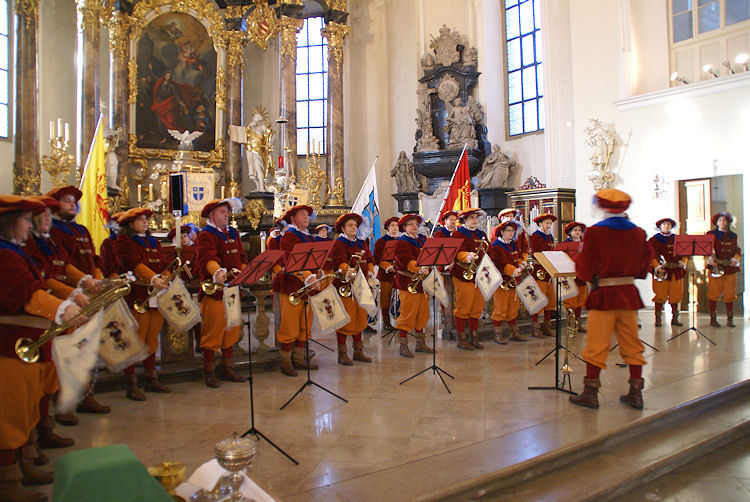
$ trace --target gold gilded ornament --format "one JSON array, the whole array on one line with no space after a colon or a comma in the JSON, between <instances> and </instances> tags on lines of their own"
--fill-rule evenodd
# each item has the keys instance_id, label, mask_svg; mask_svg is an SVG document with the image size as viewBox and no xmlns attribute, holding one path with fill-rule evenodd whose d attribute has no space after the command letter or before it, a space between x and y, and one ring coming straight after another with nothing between
<instances>
[{"instance_id":1,"label":"gold gilded ornament","mask_svg":"<svg viewBox=\"0 0 750 502\"><path fill-rule=\"evenodd\" d=\"M127 62L130 24L128 20L127 15L118 11L113 13L108 23L109 33L109 50L113 54L123 63Z\"/></svg>"},{"instance_id":2,"label":"gold gilded ornament","mask_svg":"<svg viewBox=\"0 0 750 502\"><path fill-rule=\"evenodd\" d=\"M137 102L138 87L137 80L137 61L134 57L128 61L128 103L133 104Z\"/></svg>"},{"instance_id":3,"label":"gold gilded ornament","mask_svg":"<svg viewBox=\"0 0 750 502\"><path fill-rule=\"evenodd\" d=\"M297 46L297 34L302 28L304 21L302 20L286 16L282 16L280 20L281 48L281 58L287 57L290 58L292 62L296 62Z\"/></svg>"},{"instance_id":4,"label":"gold gilded ornament","mask_svg":"<svg viewBox=\"0 0 750 502\"><path fill-rule=\"evenodd\" d=\"M336 70L340 72L343 61L343 41L350 31L350 26L343 24L332 22L328 22L325 27L321 30L321 33L328 41L329 58L334 59Z\"/></svg>"},{"instance_id":5,"label":"gold gilded ornament","mask_svg":"<svg viewBox=\"0 0 750 502\"><path fill-rule=\"evenodd\" d=\"M26 161L23 166L22 172L19 176L18 172L14 172L14 193L20 195L25 196L39 194L39 189L41 177L39 172L33 168L30 162Z\"/></svg>"},{"instance_id":6,"label":"gold gilded ornament","mask_svg":"<svg viewBox=\"0 0 750 502\"><path fill-rule=\"evenodd\" d=\"M216 81L216 107L224 111L226 107L226 75L223 67L217 68Z\"/></svg>"},{"instance_id":7,"label":"gold gilded ornament","mask_svg":"<svg viewBox=\"0 0 750 502\"><path fill-rule=\"evenodd\" d=\"M38 21L39 7L39 0L16 0L15 12L22 14L25 20L25 26L27 30L31 27L32 23L36 26Z\"/></svg>"},{"instance_id":8,"label":"gold gilded ornament","mask_svg":"<svg viewBox=\"0 0 750 502\"><path fill-rule=\"evenodd\" d=\"M333 196L329 198L328 205L335 206L342 206L346 204L345 199L345 186L343 177L339 175L336 179L333 187L331 191Z\"/></svg>"},{"instance_id":9,"label":"gold gilded ornament","mask_svg":"<svg viewBox=\"0 0 750 502\"><path fill-rule=\"evenodd\" d=\"M248 35L251 41L264 50L268 49L268 41L275 36L279 29L279 24L274 11L268 5L266 0L254 0L255 6L253 10L246 19Z\"/></svg>"},{"instance_id":10,"label":"gold gilded ornament","mask_svg":"<svg viewBox=\"0 0 750 502\"><path fill-rule=\"evenodd\" d=\"M262 201L257 199L254 199L249 201L249 202L245 208L245 216L252 230L256 230L258 227L262 217L265 211L265 207Z\"/></svg>"}]
</instances>

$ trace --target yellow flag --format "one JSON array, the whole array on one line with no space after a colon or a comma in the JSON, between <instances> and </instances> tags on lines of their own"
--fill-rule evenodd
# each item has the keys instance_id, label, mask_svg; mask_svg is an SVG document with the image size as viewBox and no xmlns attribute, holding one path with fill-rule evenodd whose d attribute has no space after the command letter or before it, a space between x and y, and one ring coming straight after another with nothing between
<instances>
[{"instance_id":1,"label":"yellow flag","mask_svg":"<svg viewBox=\"0 0 750 502\"><path fill-rule=\"evenodd\" d=\"M109 218L107 207L107 194L105 152L103 129L103 116L100 116L93 141L87 159L80 186L82 196L79 202L80 206L80 212L77 217L77 222L87 227L91 235L95 248L98 253L101 243L110 234L106 228Z\"/></svg>"}]
</instances>

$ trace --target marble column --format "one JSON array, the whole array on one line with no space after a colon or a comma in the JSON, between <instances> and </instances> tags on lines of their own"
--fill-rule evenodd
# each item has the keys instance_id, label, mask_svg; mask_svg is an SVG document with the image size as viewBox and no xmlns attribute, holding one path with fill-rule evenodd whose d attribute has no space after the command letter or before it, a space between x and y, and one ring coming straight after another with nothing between
<instances>
[{"instance_id":1,"label":"marble column","mask_svg":"<svg viewBox=\"0 0 750 502\"><path fill-rule=\"evenodd\" d=\"M343 85L343 41L350 31L350 27L345 24L329 21L321 31L322 35L328 40L328 94L327 98L328 136L327 179L328 177L329 198L326 205L331 206L345 206L344 163Z\"/></svg>"},{"instance_id":2,"label":"marble column","mask_svg":"<svg viewBox=\"0 0 750 502\"><path fill-rule=\"evenodd\" d=\"M227 52L226 61L226 112L229 125L243 125L242 98L243 49L248 44L247 32L238 30L226 32L226 48ZM241 144L231 141L227 138L225 143L226 153L226 160L225 183L228 188L228 195L240 197L240 193L242 170L241 160L242 150Z\"/></svg>"},{"instance_id":3,"label":"marble column","mask_svg":"<svg viewBox=\"0 0 750 502\"><path fill-rule=\"evenodd\" d=\"M303 26L303 20L287 16L281 16L280 21L279 47L280 61L280 116L286 118L286 123L281 128L281 148L284 149L280 153L284 158L285 166L296 180L297 174L297 133L296 110L296 76L297 34Z\"/></svg>"},{"instance_id":4,"label":"marble column","mask_svg":"<svg viewBox=\"0 0 750 502\"><path fill-rule=\"evenodd\" d=\"M130 23L127 14L118 11L113 14L108 23L109 33L110 65L109 119L109 127L116 130L121 127L122 134L116 153L119 162L117 176L113 183L118 184L123 175L127 175L128 157L128 114L129 110L128 99L128 83L129 71L128 67ZM108 185L113 186L110 179Z\"/></svg>"},{"instance_id":5,"label":"marble column","mask_svg":"<svg viewBox=\"0 0 750 502\"><path fill-rule=\"evenodd\" d=\"M37 42L38 15L39 7L38 0L17 0L15 8L16 40L15 66L17 75L15 104L15 119L16 125L15 142L15 155L13 171L14 177L13 188L14 194L24 195L38 194L40 189L40 173L37 116L38 105L37 60L38 47Z\"/></svg>"},{"instance_id":6,"label":"marble column","mask_svg":"<svg viewBox=\"0 0 750 502\"><path fill-rule=\"evenodd\" d=\"M80 107L78 111L78 119L80 126L80 136L78 140L77 156L79 165L83 164L94 136L98 118L100 113L99 73L100 69L99 56L101 21L106 11L100 0L77 0L79 19L79 34L80 40L79 47L82 52L81 85L82 90Z\"/></svg>"}]
</instances>

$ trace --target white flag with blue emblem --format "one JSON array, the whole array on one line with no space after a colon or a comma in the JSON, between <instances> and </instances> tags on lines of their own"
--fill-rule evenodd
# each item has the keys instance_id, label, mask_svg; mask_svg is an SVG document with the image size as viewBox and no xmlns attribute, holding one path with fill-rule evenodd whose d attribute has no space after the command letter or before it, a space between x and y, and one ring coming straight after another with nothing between
<instances>
[{"instance_id":1,"label":"white flag with blue emblem","mask_svg":"<svg viewBox=\"0 0 750 502\"><path fill-rule=\"evenodd\" d=\"M379 202L375 167L378 157L376 156L360 191L352 207L352 212L362 215L362 222L358 230L357 237L363 240L370 238L370 243L371 251L374 251L374 244L381 236L381 228L379 212Z\"/></svg>"}]
</instances>

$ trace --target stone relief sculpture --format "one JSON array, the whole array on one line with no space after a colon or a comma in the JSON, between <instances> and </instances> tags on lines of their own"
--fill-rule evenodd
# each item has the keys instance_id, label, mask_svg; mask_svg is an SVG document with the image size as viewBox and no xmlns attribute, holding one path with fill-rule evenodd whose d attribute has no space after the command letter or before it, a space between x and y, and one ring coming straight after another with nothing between
<instances>
[{"instance_id":1,"label":"stone relief sculpture","mask_svg":"<svg viewBox=\"0 0 750 502\"><path fill-rule=\"evenodd\" d=\"M397 193L413 193L417 192L421 189L421 185L418 180L413 165L409 160L405 151L401 151L397 160L391 172L391 175L395 180L397 188Z\"/></svg>"},{"instance_id":2,"label":"stone relief sculpture","mask_svg":"<svg viewBox=\"0 0 750 502\"><path fill-rule=\"evenodd\" d=\"M447 113L445 130L449 135L449 140L448 149L455 149L462 148L465 143L468 148L474 149L477 148L477 142L475 137L474 118L471 108L467 105L463 105L460 98L456 98L451 105L450 101L446 105Z\"/></svg>"},{"instance_id":3,"label":"stone relief sculpture","mask_svg":"<svg viewBox=\"0 0 750 502\"><path fill-rule=\"evenodd\" d=\"M510 187L510 179L513 174L518 163L501 151L499 145L493 144L491 153L485 159L482 165L482 169L477 176L477 188L491 188Z\"/></svg>"},{"instance_id":4,"label":"stone relief sculpture","mask_svg":"<svg viewBox=\"0 0 750 502\"><path fill-rule=\"evenodd\" d=\"M416 117L417 129L416 135L417 142L416 151L431 151L439 149L438 139L434 135L433 130L432 119L430 109L430 95L435 93L435 89L423 87L417 91L419 102L417 110L417 119Z\"/></svg>"}]
</instances>

